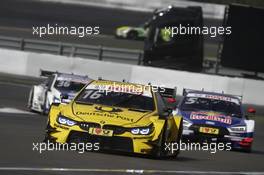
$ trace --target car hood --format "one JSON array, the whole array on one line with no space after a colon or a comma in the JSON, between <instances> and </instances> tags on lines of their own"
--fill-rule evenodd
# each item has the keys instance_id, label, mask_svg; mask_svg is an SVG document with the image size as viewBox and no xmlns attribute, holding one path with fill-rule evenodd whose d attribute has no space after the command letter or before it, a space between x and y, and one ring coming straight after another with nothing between
<instances>
[{"instance_id":1,"label":"car hood","mask_svg":"<svg viewBox=\"0 0 264 175\"><path fill-rule=\"evenodd\" d=\"M226 127L234 125L243 125L245 124L243 119L235 116L229 116L225 114L219 112L209 111L181 111L181 116L182 114L183 118L193 123L194 124L207 124L211 125L220 126Z\"/></svg>"},{"instance_id":2,"label":"car hood","mask_svg":"<svg viewBox=\"0 0 264 175\"><path fill-rule=\"evenodd\" d=\"M72 103L72 113L77 117L86 122L91 122L107 124L112 125L117 125L121 126L126 125L145 126L149 124L150 122L149 117L148 117L151 112L144 112L134 111L124 108L109 107L100 105L94 105L96 104L91 105L75 103L76 102Z\"/></svg>"},{"instance_id":3,"label":"car hood","mask_svg":"<svg viewBox=\"0 0 264 175\"><path fill-rule=\"evenodd\" d=\"M125 30L132 28L133 27L127 26L120 26L122 27L118 27L117 30L122 30L120 31Z\"/></svg>"}]
</instances>

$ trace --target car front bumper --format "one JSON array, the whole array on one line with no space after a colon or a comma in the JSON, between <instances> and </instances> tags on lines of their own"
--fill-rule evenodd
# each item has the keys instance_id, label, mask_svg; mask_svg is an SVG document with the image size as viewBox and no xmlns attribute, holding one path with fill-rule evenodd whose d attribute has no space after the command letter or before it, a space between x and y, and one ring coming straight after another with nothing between
<instances>
[{"instance_id":1,"label":"car front bumper","mask_svg":"<svg viewBox=\"0 0 264 175\"><path fill-rule=\"evenodd\" d=\"M235 149L250 149L252 145L253 141L253 133L234 134L235 133L226 133L222 135L203 134L199 133L197 130L189 129L185 128L183 131L182 138L183 141L188 142L207 142L230 143L232 148Z\"/></svg>"},{"instance_id":2,"label":"car front bumper","mask_svg":"<svg viewBox=\"0 0 264 175\"><path fill-rule=\"evenodd\" d=\"M73 143L71 142L78 143L98 143L99 145L99 150L106 150L119 151L131 153L146 154L151 154L155 152L156 145L157 141L155 139L154 141L155 131L148 135L140 137L140 136L131 137L125 136L127 134L121 135L114 135L110 137L106 136L93 135L88 133L88 131L85 131L79 128L78 126L68 127L61 125L55 124L55 126L51 127L47 131L49 138L52 142L61 143Z\"/></svg>"}]
</instances>

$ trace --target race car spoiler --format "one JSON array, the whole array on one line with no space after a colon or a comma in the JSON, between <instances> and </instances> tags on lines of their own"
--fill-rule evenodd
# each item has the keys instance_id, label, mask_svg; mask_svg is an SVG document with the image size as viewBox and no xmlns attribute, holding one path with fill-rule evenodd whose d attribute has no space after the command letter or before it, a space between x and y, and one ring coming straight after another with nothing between
<instances>
[{"instance_id":1,"label":"race car spoiler","mask_svg":"<svg viewBox=\"0 0 264 175\"><path fill-rule=\"evenodd\" d=\"M159 88L159 93L160 93L162 97L169 98L176 98L177 88L177 87L173 88ZM166 90L161 90L164 89Z\"/></svg>"},{"instance_id":2,"label":"race car spoiler","mask_svg":"<svg viewBox=\"0 0 264 175\"><path fill-rule=\"evenodd\" d=\"M204 89L201 90L187 89L184 88L183 91L183 96L187 95L189 92L194 91L206 92L210 93L211 92L205 91L204 90ZM222 94L228 96L232 96L238 98L241 102L243 98L244 97L240 95L226 94L224 92L224 91L222 91Z\"/></svg>"},{"instance_id":3,"label":"race car spoiler","mask_svg":"<svg viewBox=\"0 0 264 175\"><path fill-rule=\"evenodd\" d=\"M56 73L59 73L56 71L57 72L45 70L40 69L40 76L47 77L48 77Z\"/></svg>"}]
</instances>

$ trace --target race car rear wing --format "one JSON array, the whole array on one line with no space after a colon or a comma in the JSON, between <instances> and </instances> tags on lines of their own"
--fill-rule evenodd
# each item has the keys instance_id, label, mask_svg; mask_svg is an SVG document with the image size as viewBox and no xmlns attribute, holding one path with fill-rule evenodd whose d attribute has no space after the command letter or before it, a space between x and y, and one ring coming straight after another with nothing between
<instances>
[{"instance_id":1,"label":"race car rear wing","mask_svg":"<svg viewBox=\"0 0 264 175\"><path fill-rule=\"evenodd\" d=\"M182 94L183 96L187 95L190 91L196 91L198 90L190 89L183 88L183 93ZM203 91L203 90L202 89L202 91Z\"/></svg>"},{"instance_id":2,"label":"race car rear wing","mask_svg":"<svg viewBox=\"0 0 264 175\"><path fill-rule=\"evenodd\" d=\"M48 77L56 73L58 73L56 70L55 72L53 71L44 70L40 69L40 76L47 77Z\"/></svg>"},{"instance_id":3,"label":"race car rear wing","mask_svg":"<svg viewBox=\"0 0 264 175\"><path fill-rule=\"evenodd\" d=\"M174 88L167 88L163 87L165 88L159 88L159 92L164 101L164 102L167 107L167 108L172 110L176 109L177 104L176 99L177 88L176 87Z\"/></svg>"},{"instance_id":4,"label":"race car rear wing","mask_svg":"<svg viewBox=\"0 0 264 175\"><path fill-rule=\"evenodd\" d=\"M187 89L184 88L183 91L183 96L186 96L189 92L194 91L195 91L208 92L203 90L205 89L200 90L188 89ZM227 96L232 96L238 98L242 103L243 96L241 95L225 94L224 91L221 92L221 93Z\"/></svg>"},{"instance_id":5,"label":"race car rear wing","mask_svg":"<svg viewBox=\"0 0 264 175\"><path fill-rule=\"evenodd\" d=\"M226 94L224 95L232 96L238 98L241 103L243 99L243 96L241 95L236 95L230 94Z\"/></svg>"},{"instance_id":6,"label":"race car rear wing","mask_svg":"<svg viewBox=\"0 0 264 175\"><path fill-rule=\"evenodd\" d=\"M167 88L163 87L165 88L159 88L159 93L160 93L162 97L169 98L176 98L177 88L178 87L172 88Z\"/></svg>"}]
</instances>

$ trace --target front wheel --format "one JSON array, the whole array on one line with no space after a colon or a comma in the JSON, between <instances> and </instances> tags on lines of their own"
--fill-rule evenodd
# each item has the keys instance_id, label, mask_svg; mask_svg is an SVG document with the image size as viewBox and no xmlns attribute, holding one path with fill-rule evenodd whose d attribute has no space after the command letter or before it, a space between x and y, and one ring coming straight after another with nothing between
<instances>
[{"instance_id":1,"label":"front wheel","mask_svg":"<svg viewBox=\"0 0 264 175\"><path fill-rule=\"evenodd\" d=\"M160 140L159 146L158 147L154 155L155 158L162 159L166 158L168 156L168 152L166 150L166 143L168 135L167 122L166 120L164 126Z\"/></svg>"},{"instance_id":2,"label":"front wheel","mask_svg":"<svg viewBox=\"0 0 264 175\"><path fill-rule=\"evenodd\" d=\"M46 131L43 142L46 143L50 142L51 143L55 143L54 138L53 140L50 134L53 130L54 132L54 127L53 129L50 125L49 118L47 124L45 131L46 129Z\"/></svg>"},{"instance_id":3,"label":"front wheel","mask_svg":"<svg viewBox=\"0 0 264 175\"><path fill-rule=\"evenodd\" d=\"M178 136L176 142L178 147L177 151L174 151L176 152L172 155L171 156L171 157L176 158L180 152L180 148L179 150L180 146L181 140L183 129L183 125L181 120L179 131L178 129Z\"/></svg>"},{"instance_id":4,"label":"front wheel","mask_svg":"<svg viewBox=\"0 0 264 175\"><path fill-rule=\"evenodd\" d=\"M165 158L176 158L180 152L180 149L174 150L172 150L172 148L169 142L167 142L167 141L169 137L170 132L168 128L167 127L167 122L166 120L164 127L161 140L160 143L160 145L156 153L155 157L158 158L162 159ZM178 148L179 148L181 139L181 137L183 129L182 122L180 123L180 127L178 131L178 136L176 141L175 139L175 143L178 144Z\"/></svg>"},{"instance_id":5,"label":"front wheel","mask_svg":"<svg viewBox=\"0 0 264 175\"><path fill-rule=\"evenodd\" d=\"M242 150L240 151L247 153L251 153L252 151L251 145L250 147L240 149Z\"/></svg>"},{"instance_id":6,"label":"front wheel","mask_svg":"<svg viewBox=\"0 0 264 175\"><path fill-rule=\"evenodd\" d=\"M32 88L30 91L28 101L27 108L31 111L32 110L33 102L34 89Z\"/></svg>"}]
</instances>

